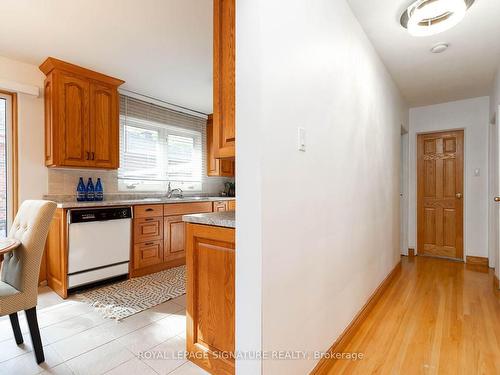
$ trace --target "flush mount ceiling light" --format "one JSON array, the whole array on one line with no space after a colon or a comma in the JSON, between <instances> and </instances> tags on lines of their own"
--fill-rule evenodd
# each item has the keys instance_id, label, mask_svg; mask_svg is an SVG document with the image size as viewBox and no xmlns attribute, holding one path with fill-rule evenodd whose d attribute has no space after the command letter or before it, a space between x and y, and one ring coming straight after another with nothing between
<instances>
[{"instance_id":1,"label":"flush mount ceiling light","mask_svg":"<svg viewBox=\"0 0 500 375\"><path fill-rule=\"evenodd\" d=\"M465 16L467 9L473 4L475 0L417 0L412 3L401 16L400 22L403 27L407 29L410 34L414 36L427 36L440 33L453 27L459 23Z\"/></svg>"}]
</instances>

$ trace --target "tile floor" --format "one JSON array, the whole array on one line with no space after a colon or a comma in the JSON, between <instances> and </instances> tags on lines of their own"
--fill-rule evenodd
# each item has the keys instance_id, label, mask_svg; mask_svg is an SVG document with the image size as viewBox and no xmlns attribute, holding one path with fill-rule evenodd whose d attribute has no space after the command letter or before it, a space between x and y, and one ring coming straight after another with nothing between
<instances>
[{"instance_id":1,"label":"tile floor","mask_svg":"<svg viewBox=\"0 0 500 375\"><path fill-rule=\"evenodd\" d=\"M39 290L38 317L46 361L40 365L36 364L32 350L31 341L24 314L20 312L19 317L25 343L19 346L15 344L8 316L0 317L0 375L60 374L93 375L105 374L114 375L167 375L202 375L208 373L182 358L171 358L185 349L185 295L117 322L102 317L92 308L74 297L63 300L48 288L44 287Z\"/></svg>"}]
</instances>

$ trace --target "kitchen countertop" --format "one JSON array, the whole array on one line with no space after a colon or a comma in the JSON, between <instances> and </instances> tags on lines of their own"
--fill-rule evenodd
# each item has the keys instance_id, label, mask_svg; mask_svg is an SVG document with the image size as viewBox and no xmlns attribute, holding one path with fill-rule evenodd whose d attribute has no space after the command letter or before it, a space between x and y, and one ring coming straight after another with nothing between
<instances>
[{"instance_id":1,"label":"kitchen countertop","mask_svg":"<svg viewBox=\"0 0 500 375\"><path fill-rule=\"evenodd\" d=\"M184 222L207 225L223 227L230 228L235 228L236 224L235 217L235 211L223 211L221 212L207 213L184 215L182 218Z\"/></svg>"},{"instance_id":2,"label":"kitchen countertop","mask_svg":"<svg viewBox=\"0 0 500 375\"><path fill-rule=\"evenodd\" d=\"M218 201L235 200L235 197L185 197L183 198L152 198L111 200L97 201L84 202L70 201L56 202L58 208L79 208L96 207L119 206L135 205L158 204L190 203L197 202L209 202Z\"/></svg>"}]
</instances>

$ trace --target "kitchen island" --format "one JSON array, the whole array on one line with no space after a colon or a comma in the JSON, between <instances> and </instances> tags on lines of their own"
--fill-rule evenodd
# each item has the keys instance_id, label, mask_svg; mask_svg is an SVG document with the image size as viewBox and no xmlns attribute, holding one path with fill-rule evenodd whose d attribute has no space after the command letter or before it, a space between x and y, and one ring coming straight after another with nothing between
<instances>
[{"instance_id":1,"label":"kitchen island","mask_svg":"<svg viewBox=\"0 0 500 375\"><path fill-rule=\"evenodd\" d=\"M190 360L212 374L235 374L233 353L235 349L235 211L220 212L184 215L183 220L186 224L187 308L186 314L187 320L186 345Z\"/></svg>"}]
</instances>

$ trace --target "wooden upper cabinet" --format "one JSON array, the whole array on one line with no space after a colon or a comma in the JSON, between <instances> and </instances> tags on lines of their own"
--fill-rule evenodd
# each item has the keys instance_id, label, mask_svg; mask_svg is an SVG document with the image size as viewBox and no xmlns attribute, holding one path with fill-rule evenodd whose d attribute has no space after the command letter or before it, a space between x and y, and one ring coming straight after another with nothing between
<instances>
[{"instance_id":1,"label":"wooden upper cabinet","mask_svg":"<svg viewBox=\"0 0 500 375\"><path fill-rule=\"evenodd\" d=\"M213 116L214 130L214 153L216 158L221 159L235 159L235 144L236 140L235 127L235 0L214 0L214 13L213 70L214 83L213 81L214 92L213 96L214 110Z\"/></svg>"},{"instance_id":2,"label":"wooden upper cabinet","mask_svg":"<svg viewBox=\"0 0 500 375\"><path fill-rule=\"evenodd\" d=\"M90 118L93 125L91 128L90 141L92 153L91 158L95 166L101 168L116 168L119 163L119 141L119 107L118 96L116 88L96 83L92 83L90 87Z\"/></svg>"},{"instance_id":3,"label":"wooden upper cabinet","mask_svg":"<svg viewBox=\"0 0 500 375\"><path fill-rule=\"evenodd\" d=\"M52 121L59 124L59 139L60 159L63 166L88 166L90 161L89 150L90 150L89 121L89 97L90 85L88 81L72 75L61 73L58 82L58 97L54 99L59 101L59 110L58 121ZM53 140L52 145L58 141Z\"/></svg>"},{"instance_id":4,"label":"wooden upper cabinet","mask_svg":"<svg viewBox=\"0 0 500 375\"><path fill-rule=\"evenodd\" d=\"M220 160L215 158L215 148L213 134L213 115L209 115L207 122L207 176L213 176L234 177L235 171L235 164L234 160Z\"/></svg>"},{"instance_id":5,"label":"wooden upper cabinet","mask_svg":"<svg viewBox=\"0 0 500 375\"><path fill-rule=\"evenodd\" d=\"M46 165L50 167L65 167L117 169L119 165L119 112L118 87L123 81L50 57L40 65L40 70L47 76L44 87L45 105L45 155Z\"/></svg>"}]
</instances>

